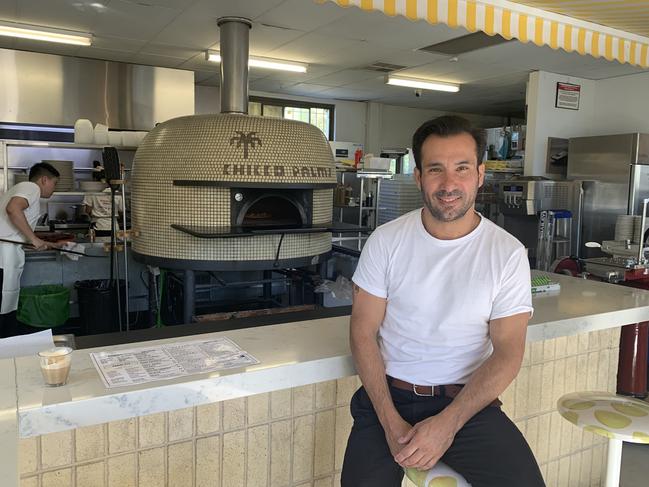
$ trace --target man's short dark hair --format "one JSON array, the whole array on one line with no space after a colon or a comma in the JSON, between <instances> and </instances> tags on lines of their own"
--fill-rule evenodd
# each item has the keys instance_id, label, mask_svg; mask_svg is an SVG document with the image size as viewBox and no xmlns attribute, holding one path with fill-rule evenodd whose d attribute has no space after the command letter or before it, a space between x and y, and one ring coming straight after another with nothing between
<instances>
[{"instance_id":1,"label":"man's short dark hair","mask_svg":"<svg viewBox=\"0 0 649 487\"><path fill-rule=\"evenodd\" d=\"M486 150L486 132L482 129L474 128L470 121L462 117L450 116L443 116L424 122L416 131L413 136L412 147L413 152L417 169L421 171L422 159L421 149L425 141L429 136L448 137L467 133L473 138L476 144L478 165L482 164L485 150Z\"/></svg>"},{"instance_id":2,"label":"man's short dark hair","mask_svg":"<svg viewBox=\"0 0 649 487\"><path fill-rule=\"evenodd\" d=\"M61 176L57 169L50 164L45 162L41 162L36 164L31 167L29 174L29 181L33 182L37 180L43 176L47 176L51 178L57 178Z\"/></svg>"}]
</instances>

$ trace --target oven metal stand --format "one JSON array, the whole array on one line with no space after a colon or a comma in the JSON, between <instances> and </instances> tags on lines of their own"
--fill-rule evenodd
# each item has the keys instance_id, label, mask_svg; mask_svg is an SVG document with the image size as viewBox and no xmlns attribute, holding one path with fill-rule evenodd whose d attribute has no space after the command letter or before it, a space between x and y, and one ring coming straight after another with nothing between
<instances>
[{"instance_id":1,"label":"oven metal stand","mask_svg":"<svg viewBox=\"0 0 649 487\"><path fill-rule=\"evenodd\" d=\"M304 268L263 269L262 279L227 281L218 276L215 271L199 271L192 269L185 269L180 273L170 272L167 277L182 286L183 304L182 324L189 324L194 322L196 316L197 302L199 306L204 302L201 297L202 293L214 289L239 288L253 288L261 289L261 297L259 293L254 299L255 303L265 302L279 307L286 306L285 299L279 300L273 297L273 285L285 285L288 302L288 306L302 305L305 301L307 288L313 280L313 272ZM316 273L320 279L325 279L327 268L327 261L325 260L316 265ZM198 284L196 273L207 273L211 278L210 282ZM150 308L156 308L161 306L156 296L150 297L149 302ZM150 276L149 287L151 293L156 289L155 276ZM210 304L222 306L223 302L210 300ZM322 300L322 295L316 295L315 300ZM165 287L161 281L160 288Z\"/></svg>"},{"instance_id":2,"label":"oven metal stand","mask_svg":"<svg viewBox=\"0 0 649 487\"><path fill-rule=\"evenodd\" d=\"M122 165L121 167L122 181L121 186L123 230L122 235L124 266L125 294L124 304L125 310L126 332L130 332L130 320L129 291L129 279L128 256L128 236L126 210L126 196L125 189L126 179L126 174ZM118 296L119 294L119 285L118 287Z\"/></svg>"},{"instance_id":3,"label":"oven metal stand","mask_svg":"<svg viewBox=\"0 0 649 487\"><path fill-rule=\"evenodd\" d=\"M272 270L263 270L263 278L264 282L263 287L263 296L265 301L270 301L272 297Z\"/></svg>"},{"instance_id":4,"label":"oven metal stand","mask_svg":"<svg viewBox=\"0 0 649 487\"><path fill-rule=\"evenodd\" d=\"M116 293L117 298L118 318L120 331L123 331L122 316L122 304L124 305L125 317L125 328L126 332L130 331L128 253L128 232L126 228L126 195L125 191L126 177L125 167L120 162L117 150L113 147L105 147L102 152L102 158L107 181L111 190L111 239L110 243L111 259L110 263L111 265L110 277ZM120 234L120 240L123 248L125 292L124 297L124 303L121 302L121 291L119 271L119 258L118 254L119 250L116 239L118 228L116 224L116 216L115 199L117 192L121 189L123 220L123 230ZM117 275L115 281L113 281L114 275L114 271Z\"/></svg>"},{"instance_id":5,"label":"oven metal stand","mask_svg":"<svg viewBox=\"0 0 649 487\"><path fill-rule=\"evenodd\" d=\"M151 268L149 268L147 273L148 281L148 295L149 325L150 327L154 327L156 323L157 312L161 309L158 300L158 294L156 277L153 272Z\"/></svg>"},{"instance_id":6,"label":"oven metal stand","mask_svg":"<svg viewBox=\"0 0 649 487\"><path fill-rule=\"evenodd\" d=\"M195 271L190 269L184 269L183 290L183 324L191 324L195 313Z\"/></svg>"}]
</instances>

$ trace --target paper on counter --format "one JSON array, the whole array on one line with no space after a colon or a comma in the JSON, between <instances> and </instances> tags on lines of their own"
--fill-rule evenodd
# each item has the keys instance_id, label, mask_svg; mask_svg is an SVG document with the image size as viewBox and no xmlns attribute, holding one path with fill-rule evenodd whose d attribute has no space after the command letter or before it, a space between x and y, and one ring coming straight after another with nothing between
<instances>
[{"instance_id":1,"label":"paper on counter","mask_svg":"<svg viewBox=\"0 0 649 487\"><path fill-rule=\"evenodd\" d=\"M85 254L85 247L83 244L72 242L66 242L62 249L80 253L81 254ZM62 254L69 259L73 261L78 261L81 255L64 252Z\"/></svg>"},{"instance_id":2,"label":"paper on counter","mask_svg":"<svg viewBox=\"0 0 649 487\"><path fill-rule=\"evenodd\" d=\"M250 365L260 363L257 359L241 349L233 342L225 337L217 339L181 342L156 346L126 349L112 352L94 352L89 354L104 384L108 388L133 385L160 380L168 379Z\"/></svg>"},{"instance_id":3,"label":"paper on counter","mask_svg":"<svg viewBox=\"0 0 649 487\"><path fill-rule=\"evenodd\" d=\"M35 355L39 352L55 346L53 340L51 328L39 332L0 339L0 359L31 355Z\"/></svg>"}]
</instances>

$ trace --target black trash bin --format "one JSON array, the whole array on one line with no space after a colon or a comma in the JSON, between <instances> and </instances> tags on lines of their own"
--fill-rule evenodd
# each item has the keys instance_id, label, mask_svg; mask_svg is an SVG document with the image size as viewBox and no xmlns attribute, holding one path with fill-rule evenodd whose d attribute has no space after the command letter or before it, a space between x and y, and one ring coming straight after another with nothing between
<instances>
[{"instance_id":1,"label":"black trash bin","mask_svg":"<svg viewBox=\"0 0 649 487\"><path fill-rule=\"evenodd\" d=\"M79 311L82 329L85 334L99 334L119 331L119 323L117 294L115 291L115 283L108 279L99 279L97 280L84 280L75 282L75 288L77 292ZM120 304L122 311L122 321L125 322L125 280L119 280L120 296Z\"/></svg>"}]
</instances>

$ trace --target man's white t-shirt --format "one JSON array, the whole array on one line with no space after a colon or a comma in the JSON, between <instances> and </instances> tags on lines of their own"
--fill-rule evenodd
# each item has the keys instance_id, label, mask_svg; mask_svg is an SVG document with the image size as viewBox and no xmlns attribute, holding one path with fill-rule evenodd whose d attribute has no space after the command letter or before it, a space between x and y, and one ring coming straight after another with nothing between
<instances>
[{"instance_id":1,"label":"man's white t-shirt","mask_svg":"<svg viewBox=\"0 0 649 487\"><path fill-rule=\"evenodd\" d=\"M95 224L95 230L110 231L111 229L111 188L106 188L101 194L91 194L85 195L82 204L91 207L91 222ZM120 195L116 195L115 200L115 228L119 229L117 217L118 212L122 211L122 198Z\"/></svg>"},{"instance_id":2,"label":"man's white t-shirt","mask_svg":"<svg viewBox=\"0 0 649 487\"><path fill-rule=\"evenodd\" d=\"M35 183L27 181L16 184L0 196L0 238L11 240L26 241L25 237L13 224L7 215L6 208L10 200L14 197L21 197L27 200L29 206L24 211L26 219L31 228L34 229L40 214L40 198L41 194L39 186Z\"/></svg>"},{"instance_id":3,"label":"man's white t-shirt","mask_svg":"<svg viewBox=\"0 0 649 487\"><path fill-rule=\"evenodd\" d=\"M530 270L525 249L516 238L482 216L479 224L469 235L453 240L440 240L429 234L424 227L420 208L377 228L367 240L353 278L354 283L369 293L387 300L386 313L379 330L380 347L387 375L420 385L465 384L475 371L493 352L488 325L490 320L532 311Z\"/></svg>"}]
</instances>

